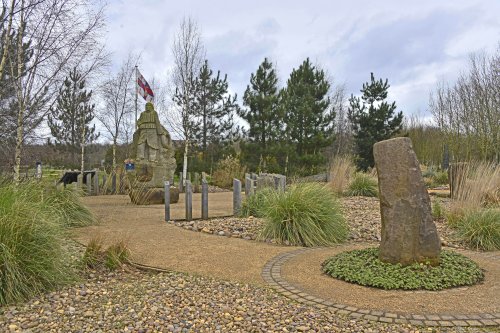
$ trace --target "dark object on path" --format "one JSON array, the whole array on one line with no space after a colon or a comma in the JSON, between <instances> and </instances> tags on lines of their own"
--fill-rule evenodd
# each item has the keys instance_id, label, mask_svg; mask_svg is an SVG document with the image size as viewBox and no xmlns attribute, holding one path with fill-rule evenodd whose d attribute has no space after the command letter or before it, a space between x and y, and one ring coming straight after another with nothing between
<instances>
[{"instance_id":1,"label":"dark object on path","mask_svg":"<svg viewBox=\"0 0 500 333\"><path fill-rule=\"evenodd\" d=\"M77 178L80 173L82 173L79 171L66 171L61 178L57 183L58 184L64 183L64 187L65 186L72 183L77 182ZM84 171L83 174L83 183L86 184L87 175L90 174L93 178L96 172L95 170L91 170L89 171Z\"/></svg>"}]
</instances>

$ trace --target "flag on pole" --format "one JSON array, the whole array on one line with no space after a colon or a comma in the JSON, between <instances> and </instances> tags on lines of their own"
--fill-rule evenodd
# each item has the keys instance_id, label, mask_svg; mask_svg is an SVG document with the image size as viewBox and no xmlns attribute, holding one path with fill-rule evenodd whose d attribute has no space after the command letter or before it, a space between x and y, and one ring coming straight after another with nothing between
<instances>
[{"instance_id":1,"label":"flag on pole","mask_svg":"<svg viewBox=\"0 0 500 333\"><path fill-rule=\"evenodd\" d=\"M153 102L154 98L154 94L152 90L147 82L137 68L137 93L141 96L148 102Z\"/></svg>"}]
</instances>

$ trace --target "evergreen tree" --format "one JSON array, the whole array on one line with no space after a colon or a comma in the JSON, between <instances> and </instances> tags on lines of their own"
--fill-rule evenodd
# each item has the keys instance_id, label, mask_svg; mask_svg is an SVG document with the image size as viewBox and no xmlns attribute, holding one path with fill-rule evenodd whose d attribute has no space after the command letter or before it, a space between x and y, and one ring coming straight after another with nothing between
<instances>
[{"instance_id":1,"label":"evergreen tree","mask_svg":"<svg viewBox=\"0 0 500 333\"><path fill-rule=\"evenodd\" d=\"M330 85L325 76L324 71L316 68L308 58L297 68L293 70L287 82L287 86L281 92L281 104L284 109L285 117L287 141L293 145L290 162L294 172L300 172L309 174L318 172L321 165L324 165L326 161L323 152L324 148L332 144L333 139L335 112L330 106L330 99L328 95Z\"/></svg>"},{"instance_id":2,"label":"evergreen tree","mask_svg":"<svg viewBox=\"0 0 500 333\"><path fill-rule=\"evenodd\" d=\"M248 122L250 128L246 134L251 144L244 147L247 160L259 160L263 161L262 169L266 170L266 162L282 131L282 117L279 113L278 106L278 81L276 72L271 63L266 57L255 73L251 73L250 83L245 92L243 98L243 103L248 109L241 108L238 115ZM250 165L251 169L257 166Z\"/></svg>"},{"instance_id":3,"label":"evergreen tree","mask_svg":"<svg viewBox=\"0 0 500 333\"><path fill-rule=\"evenodd\" d=\"M48 117L48 125L57 144L71 152L74 161L76 152L81 151L81 171L84 169L83 162L85 145L97 139L99 135L95 130L95 125L91 126L91 123L94 118L94 111L95 105L90 103L92 92L85 90L85 81L81 74L74 68L64 82L59 91L55 108L51 108Z\"/></svg>"},{"instance_id":4,"label":"evergreen tree","mask_svg":"<svg viewBox=\"0 0 500 333\"><path fill-rule=\"evenodd\" d=\"M395 115L396 107L395 101L390 104L386 101L389 87L388 80L375 80L373 73L371 73L371 81L363 84L362 94L361 98L352 96L349 100L350 106L348 110L348 116L352 124L354 135L354 139L357 150L357 155L356 163L358 168L365 171L369 168L374 166L373 145L377 142L385 140L395 136L401 131L402 127L403 115L401 111Z\"/></svg>"},{"instance_id":5,"label":"evergreen tree","mask_svg":"<svg viewBox=\"0 0 500 333\"><path fill-rule=\"evenodd\" d=\"M233 119L233 112L237 110L236 95L232 96L228 93L228 88L227 75L221 78L219 70L215 76L206 59L195 81L194 86L195 95L193 103L193 107L196 117L193 131L194 137L202 151L202 157L205 167L212 167L214 162L217 158L217 154L225 143L226 144L231 137L234 124Z\"/></svg>"}]
</instances>

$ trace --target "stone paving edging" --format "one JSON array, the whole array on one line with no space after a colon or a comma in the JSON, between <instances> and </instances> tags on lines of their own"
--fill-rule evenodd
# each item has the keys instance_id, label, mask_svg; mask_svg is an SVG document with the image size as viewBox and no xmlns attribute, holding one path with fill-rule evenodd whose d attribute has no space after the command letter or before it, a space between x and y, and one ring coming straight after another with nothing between
<instances>
[{"instance_id":1,"label":"stone paving edging","mask_svg":"<svg viewBox=\"0 0 500 333\"><path fill-rule=\"evenodd\" d=\"M500 313L492 313L441 315L442 314L421 315L394 313L359 308L342 304L337 304L308 294L302 290L288 283L281 275L281 267L290 259L306 252L322 249L325 248L303 248L296 250L280 254L268 261L264 267L261 274L262 278L274 289L283 295L288 297L301 303L314 306L318 308L327 308L332 311L339 314L348 316L355 319L363 319L387 323L404 324L409 324L423 326L458 327L475 326L483 327L488 326L500 326ZM493 259L500 259L500 254L489 254L485 253L484 256ZM458 250L458 252L467 252L462 250Z\"/></svg>"}]
</instances>

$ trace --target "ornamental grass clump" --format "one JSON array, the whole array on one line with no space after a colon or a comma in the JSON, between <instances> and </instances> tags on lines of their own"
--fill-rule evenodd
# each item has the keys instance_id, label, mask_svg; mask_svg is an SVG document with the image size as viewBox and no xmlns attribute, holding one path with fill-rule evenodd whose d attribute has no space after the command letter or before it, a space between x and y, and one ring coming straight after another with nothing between
<instances>
[{"instance_id":1,"label":"ornamental grass clump","mask_svg":"<svg viewBox=\"0 0 500 333\"><path fill-rule=\"evenodd\" d=\"M330 169L330 180L329 184L332 190L336 193L341 195L346 191L351 180L354 174L356 169L351 156L336 156L333 160Z\"/></svg>"},{"instance_id":2,"label":"ornamental grass clump","mask_svg":"<svg viewBox=\"0 0 500 333\"><path fill-rule=\"evenodd\" d=\"M354 175L354 177L350 183L346 192L346 195L351 196L361 196L374 197L378 196L378 184L376 178L370 175L360 172L359 172Z\"/></svg>"},{"instance_id":3,"label":"ornamental grass clump","mask_svg":"<svg viewBox=\"0 0 500 333\"><path fill-rule=\"evenodd\" d=\"M483 208L485 209L471 210L465 213L458 220L455 224L456 231L459 238L468 244L471 248L488 251L500 250L500 208Z\"/></svg>"},{"instance_id":4,"label":"ornamental grass clump","mask_svg":"<svg viewBox=\"0 0 500 333\"><path fill-rule=\"evenodd\" d=\"M348 234L348 227L342 214L339 203L334 193L326 186L315 183L302 183L291 186L285 191L273 191L268 193L261 211L265 221L259 236L260 239L271 239L280 244L285 243L293 245L309 246L327 246L344 241Z\"/></svg>"},{"instance_id":5,"label":"ornamental grass clump","mask_svg":"<svg viewBox=\"0 0 500 333\"><path fill-rule=\"evenodd\" d=\"M252 195L245 198L242 204L240 215L242 217L247 217L251 216L256 217L263 217L263 209L266 203L267 199L274 190L271 188L265 188L258 191Z\"/></svg>"},{"instance_id":6,"label":"ornamental grass clump","mask_svg":"<svg viewBox=\"0 0 500 333\"><path fill-rule=\"evenodd\" d=\"M72 225L85 225L94 221L91 215L69 191L58 192L54 190L47 190L38 184L32 183L21 184L17 186L9 183L3 183L0 187L0 305L18 302L67 282L72 281L74 274L69 263L70 258L62 246L66 227Z\"/></svg>"}]
</instances>

